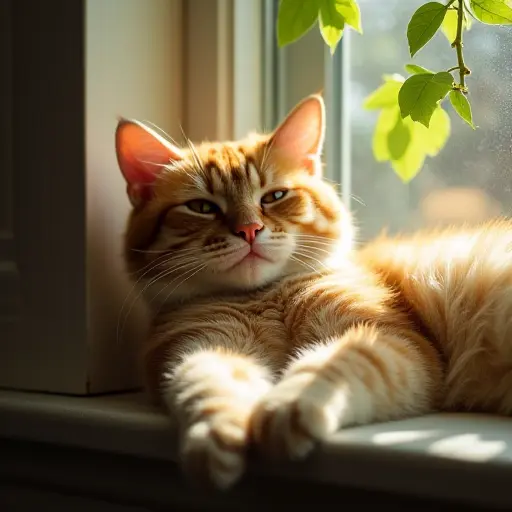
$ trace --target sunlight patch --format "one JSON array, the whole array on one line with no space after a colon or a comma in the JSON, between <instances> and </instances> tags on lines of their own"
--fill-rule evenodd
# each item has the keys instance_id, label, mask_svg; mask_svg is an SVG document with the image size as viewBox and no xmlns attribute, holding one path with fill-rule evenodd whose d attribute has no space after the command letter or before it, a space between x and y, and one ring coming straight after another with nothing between
<instances>
[{"instance_id":1,"label":"sunlight patch","mask_svg":"<svg viewBox=\"0 0 512 512\"><path fill-rule=\"evenodd\" d=\"M445 457L475 461L487 461L497 456L505 451L507 446L504 441L483 441L478 434L464 434L462 435L452 436L432 443L428 449L429 453Z\"/></svg>"},{"instance_id":2,"label":"sunlight patch","mask_svg":"<svg viewBox=\"0 0 512 512\"><path fill-rule=\"evenodd\" d=\"M384 445L390 445L402 443L406 443L416 441L433 437L440 432L433 430L431 431L407 431L385 432L375 434L372 438L373 444Z\"/></svg>"}]
</instances>

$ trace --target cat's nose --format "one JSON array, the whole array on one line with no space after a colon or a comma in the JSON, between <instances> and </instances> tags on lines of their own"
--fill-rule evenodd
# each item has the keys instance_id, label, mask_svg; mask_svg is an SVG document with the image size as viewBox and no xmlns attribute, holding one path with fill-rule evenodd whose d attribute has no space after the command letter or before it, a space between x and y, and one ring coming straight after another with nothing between
<instances>
[{"instance_id":1,"label":"cat's nose","mask_svg":"<svg viewBox=\"0 0 512 512\"><path fill-rule=\"evenodd\" d=\"M252 245L258 233L263 230L264 226L259 223L250 223L238 225L234 227L234 234L242 238Z\"/></svg>"}]
</instances>

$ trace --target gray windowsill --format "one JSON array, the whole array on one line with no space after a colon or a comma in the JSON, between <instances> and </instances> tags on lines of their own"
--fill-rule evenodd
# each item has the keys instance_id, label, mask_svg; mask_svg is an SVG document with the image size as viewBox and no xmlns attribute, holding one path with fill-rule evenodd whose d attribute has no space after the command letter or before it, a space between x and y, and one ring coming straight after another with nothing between
<instances>
[{"instance_id":1,"label":"gray windowsill","mask_svg":"<svg viewBox=\"0 0 512 512\"><path fill-rule=\"evenodd\" d=\"M261 463L253 463L253 471L266 474L285 475L289 478L393 492L418 494L431 498L464 500L489 506L512 506L510 483L512 476L512 419L469 414L438 414L425 417L344 430L322 445L314 455L304 463L267 467ZM90 449L163 461L176 461L175 430L170 420L163 414L146 403L143 394L124 394L96 397L72 397L8 391L0 391L0 438L40 442L69 447Z\"/></svg>"}]
</instances>

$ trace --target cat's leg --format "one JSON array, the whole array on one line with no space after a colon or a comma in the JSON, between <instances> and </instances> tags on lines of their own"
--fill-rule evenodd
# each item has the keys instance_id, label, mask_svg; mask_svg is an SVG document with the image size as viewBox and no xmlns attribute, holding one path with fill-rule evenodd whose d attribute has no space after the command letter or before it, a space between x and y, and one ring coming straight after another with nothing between
<instances>
[{"instance_id":1,"label":"cat's leg","mask_svg":"<svg viewBox=\"0 0 512 512\"><path fill-rule=\"evenodd\" d=\"M410 337L371 325L360 325L347 329L342 336L309 346L301 351L290 364L282 379L257 405L251 419L251 435L261 452L275 458L300 458L308 454L316 442L325 439L342 427L388 420L425 413L433 409L439 397L442 380L440 366L436 353L424 339L414 334Z\"/></svg>"},{"instance_id":2,"label":"cat's leg","mask_svg":"<svg viewBox=\"0 0 512 512\"><path fill-rule=\"evenodd\" d=\"M172 343L159 344L159 350L153 351L153 355L159 358L158 351L165 355L159 359L165 359L161 366L160 394L171 413L178 421L180 428L180 455L183 469L196 484L221 488L226 488L236 482L244 472L246 451L248 440L248 423L253 406L271 388L271 373L264 364L264 359L258 352L258 347L245 334L244 343L237 339L238 331L233 325L223 331L220 327L203 339L191 336ZM177 354L169 358L169 353Z\"/></svg>"}]
</instances>

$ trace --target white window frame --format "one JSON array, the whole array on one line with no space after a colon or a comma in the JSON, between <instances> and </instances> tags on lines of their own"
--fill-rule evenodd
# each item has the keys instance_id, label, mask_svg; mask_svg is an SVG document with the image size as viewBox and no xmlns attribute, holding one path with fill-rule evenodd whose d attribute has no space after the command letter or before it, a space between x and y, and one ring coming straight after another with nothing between
<instances>
[{"instance_id":1,"label":"white window frame","mask_svg":"<svg viewBox=\"0 0 512 512\"><path fill-rule=\"evenodd\" d=\"M260 129L263 122L263 84L261 64L262 47L261 32L262 0L188 0L183 4L185 17L184 47L185 51L184 66L184 131L192 141L211 140L228 140L242 137L250 131Z\"/></svg>"}]
</instances>

